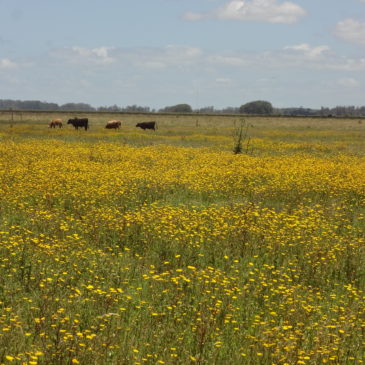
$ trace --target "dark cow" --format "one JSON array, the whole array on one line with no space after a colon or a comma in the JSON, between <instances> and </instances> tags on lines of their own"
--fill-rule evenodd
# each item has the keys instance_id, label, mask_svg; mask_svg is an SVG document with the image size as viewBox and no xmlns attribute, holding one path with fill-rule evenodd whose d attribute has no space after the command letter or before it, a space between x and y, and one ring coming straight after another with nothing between
<instances>
[{"instance_id":1,"label":"dark cow","mask_svg":"<svg viewBox=\"0 0 365 365\"><path fill-rule=\"evenodd\" d=\"M105 127L107 129L119 129L121 126L121 121L115 120L110 120L112 121L108 121Z\"/></svg>"},{"instance_id":2,"label":"dark cow","mask_svg":"<svg viewBox=\"0 0 365 365\"><path fill-rule=\"evenodd\" d=\"M72 124L77 131L79 127L84 127L86 131L88 128L88 118L75 118L73 119L69 119L67 123L68 124Z\"/></svg>"},{"instance_id":3,"label":"dark cow","mask_svg":"<svg viewBox=\"0 0 365 365\"><path fill-rule=\"evenodd\" d=\"M156 122L154 121L150 121L148 122L144 122L138 123L137 122L136 127L142 128L143 130L148 129L153 129L153 130L157 129Z\"/></svg>"},{"instance_id":4,"label":"dark cow","mask_svg":"<svg viewBox=\"0 0 365 365\"><path fill-rule=\"evenodd\" d=\"M59 128L63 128L61 127L63 126L62 119L53 119L49 124L49 128L56 128L57 125Z\"/></svg>"}]
</instances>

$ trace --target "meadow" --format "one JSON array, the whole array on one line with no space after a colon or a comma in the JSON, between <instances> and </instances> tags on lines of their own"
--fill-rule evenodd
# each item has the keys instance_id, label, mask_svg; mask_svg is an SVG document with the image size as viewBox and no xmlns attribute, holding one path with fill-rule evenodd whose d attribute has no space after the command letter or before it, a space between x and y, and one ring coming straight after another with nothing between
<instances>
[{"instance_id":1,"label":"meadow","mask_svg":"<svg viewBox=\"0 0 365 365\"><path fill-rule=\"evenodd\" d=\"M245 117L250 141L244 140L244 154L233 154L235 130L243 119L239 116L187 115L79 114L90 118L90 131L76 130L66 125L61 129L47 129L48 122L58 113L4 113L0 114L0 364L136 364L362 364L365 357L365 119ZM134 128L138 121L157 120L156 132ZM111 119L122 119L121 130L104 130L105 122ZM63 117L65 121L75 115L71 113Z\"/></svg>"}]
</instances>

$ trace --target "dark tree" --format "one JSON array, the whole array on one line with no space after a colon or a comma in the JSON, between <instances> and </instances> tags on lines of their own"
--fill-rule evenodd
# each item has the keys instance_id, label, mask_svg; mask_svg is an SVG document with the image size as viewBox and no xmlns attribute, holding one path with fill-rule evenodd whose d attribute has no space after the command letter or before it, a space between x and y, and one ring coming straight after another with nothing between
<instances>
[{"instance_id":1,"label":"dark tree","mask_svg":"<svg viewBox=\"0 0 365 365\"><path fill-rule=\"evenodd\" d=\"M273 107L271 103L270 102L258 100L259 101L254 101L247 103L243 105L239 108L239 112L242 114L251 114L268 115L273 114Z\"/></svg>"},{"instance_id":2,"label":"dark tree","mask_svg":"<svg viewBox=\"0 0 365 365\"><path fill-rule=\"evenodd\" d=\"M84 103L65 103L67 104L63 104L60 108L61 110L70 111L93 111L96 109L91 106L91 105Z\"/></svg>"},{"instance_id":3,"label":"dark tree","mask_svg":"<svg viewBox=\"0 0 365 365\"><path fill-rule=\"evenodd\" d=\"M177 104L177 105L165 107L164 109L160 109L160 112L164 112L179 113L191 113L192 111L192 109L190 105L186 104Z\"/></svg>"},{"instance_id":4,"label":"dark tree","mask_svg":"<svg viewBox=\"0 0 365 365\"><path fill-rule=\"evenodd\" d=\"M146 113L150 112L150 108L145 106L140 106L133 104L135 105L130 105L123 108L122 111L127 112L135 112Z\"/></svg>"}]
</instances>

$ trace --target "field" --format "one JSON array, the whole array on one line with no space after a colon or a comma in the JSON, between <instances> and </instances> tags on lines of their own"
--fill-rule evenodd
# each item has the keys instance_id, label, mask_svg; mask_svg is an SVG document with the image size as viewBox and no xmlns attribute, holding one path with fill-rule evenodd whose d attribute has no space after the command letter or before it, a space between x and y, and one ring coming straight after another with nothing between
<instances>
[{"instance_id":1,"label":"field","mask_svg":"<svg viewBox=\"0 0 365 365\"><path fill-rule=\"evenodd\" d=\"M243 140L243 154L233 155L235 131L242 121L239 116L198 116L89 114L90 131L76 130L67 125L62 129L47 129L48 122L58 113L0 113L0 364L136 364L361 364L365 359L365 120L328 118L246 118L250 140ZM134 128L138 121L157 120L157 132ZM122 119L122 127L119 131L103 129L108 119ZM73 115L60 115L66 120Z\"/></svg>"}]
</instances>

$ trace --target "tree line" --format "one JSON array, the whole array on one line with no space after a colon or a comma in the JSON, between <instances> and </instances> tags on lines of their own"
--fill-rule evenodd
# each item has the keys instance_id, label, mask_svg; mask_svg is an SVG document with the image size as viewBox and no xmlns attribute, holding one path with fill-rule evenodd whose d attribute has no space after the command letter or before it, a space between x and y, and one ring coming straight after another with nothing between
<instances>
[{"instance_id":1,"label":"tree line","mask_svg":"<svg viewBox=\"0 0 365 365\"><path fill-rule=\"evenodd\" d=\"M143 107L135 105L125 107L125 108L118 107L117 105L109 106L101 106L96 108L86 103L68 103L60 105L56 103L52 103L44 102L37 100L28 100L24 101L20 100L0 99L0 110L29 110L58 111L99 111L120 112L124 111L137 112L151 112L152 110L148 107Z\"/></svg>"},{"instance_id":2,"label":"tree line","mask_svg":"<svg viewBox=\"0 0 365 365\"><path fill-rule=\"evenodd\" d=\"M156 110L146 106L130 105L125 107L121 107L116 105L108 106L101 106L96 108L86 103L68 103L60 105L56 103L52 103L35 100L23 100L0 99L0 110L14 110L73 111L83 111L87 112L92 111L111 112L152 113L156 112L163 113L175 113L228 114L243 114L266 115L299 116L354 117L365 117L365 106L356 107L354 106L337 106L332 108L324 107L316 109L300 107L282 108L274 108L270 102L262 100L258 100L245 103L238 107L228 107L217 110L214 106L210 106L194 109L188 104L180 104L169 106Z\"/></svg>"}]
</instances>

